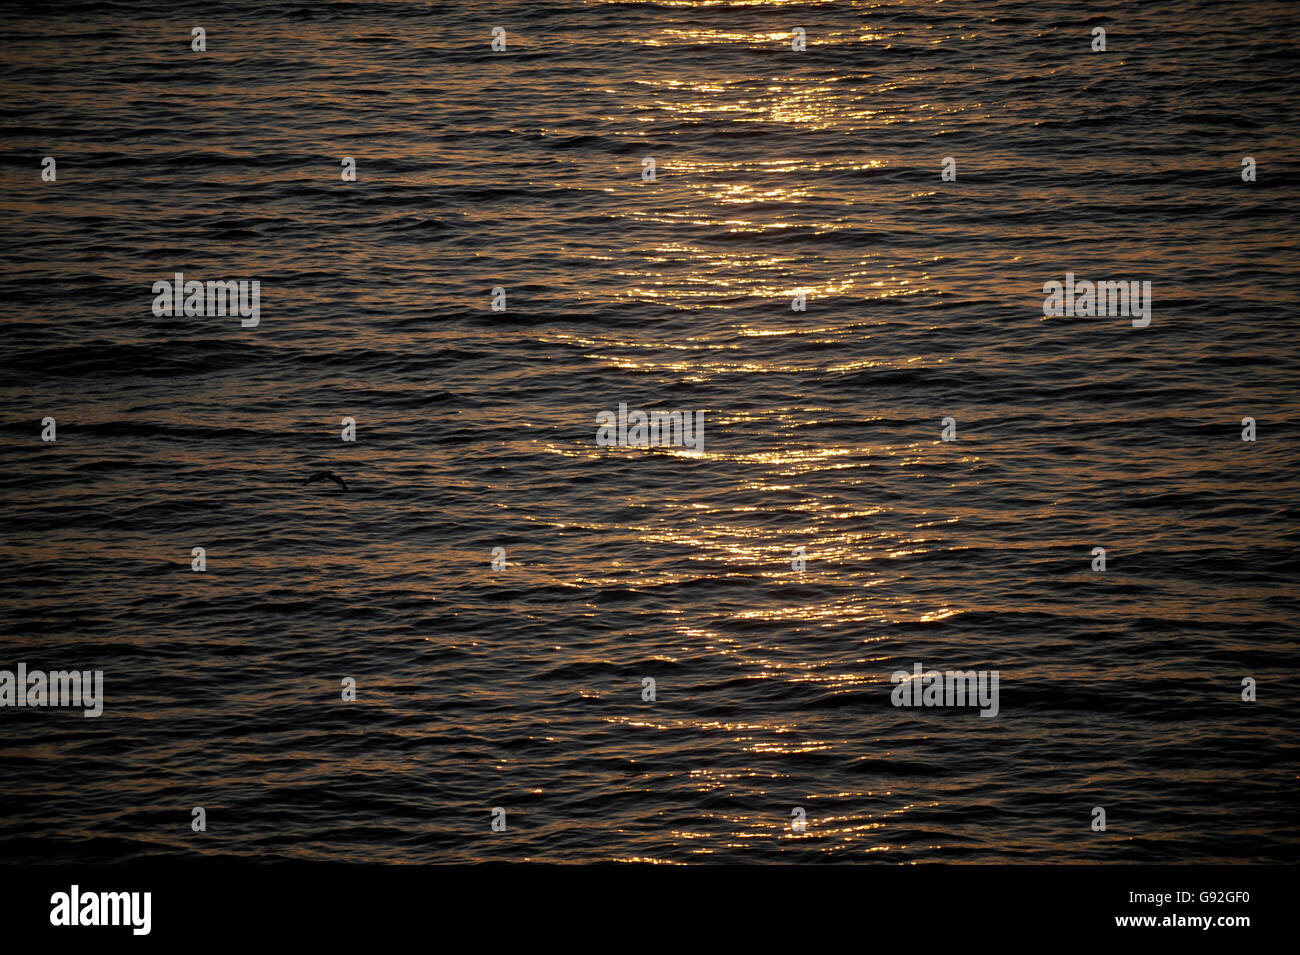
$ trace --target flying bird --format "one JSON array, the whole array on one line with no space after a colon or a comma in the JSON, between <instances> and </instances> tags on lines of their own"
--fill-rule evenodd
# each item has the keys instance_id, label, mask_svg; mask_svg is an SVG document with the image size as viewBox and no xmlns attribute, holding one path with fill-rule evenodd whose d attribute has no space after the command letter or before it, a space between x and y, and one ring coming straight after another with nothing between
<instances>
[{"instance_id":1,"label":"flying bird","mask_svg":"<svg viewBox=\"0 0 1300 955\"><path fill-rule=\"evenodd\" d=\"M331 471L326 471L322 470L315 473L301 482L305 485L322 480L330 480L337 484L342 490L347 491L347 485L343 479Z\"/></svg>"}]
</instances>

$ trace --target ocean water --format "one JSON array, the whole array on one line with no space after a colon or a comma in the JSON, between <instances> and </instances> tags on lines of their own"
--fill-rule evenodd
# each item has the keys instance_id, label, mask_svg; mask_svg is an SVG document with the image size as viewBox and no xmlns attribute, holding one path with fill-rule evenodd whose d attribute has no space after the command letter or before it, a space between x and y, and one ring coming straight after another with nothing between
<instances>
[{"instance_id":1,"label":"ocean water","mask_svg":"<svg viewBox=\"0 0 1300 955\"><path fill-rule=\"evenodd\" d=\"M1288 3L750 2L270 3L63 3L52 13L0 17L0 175L4 212L0 386L0 668L103 669L105 712L0 708L0 857L15 862L191 858L454 862L1295 862L1300 853L1296 734L1297 504L1297 7ZM891 673L914 666L999 671L1000 710L893 707ZM228 317L154 317L151 286L182 271L189 279L261 281L260 325ZM1065 277L1151 281L1151 319L1043 317L1043 284ZM703 411L702 452L598 446L596 414L628 408ZM349 489L301 481L319 468L339 473Z\"/></svg>"}]
</instances>

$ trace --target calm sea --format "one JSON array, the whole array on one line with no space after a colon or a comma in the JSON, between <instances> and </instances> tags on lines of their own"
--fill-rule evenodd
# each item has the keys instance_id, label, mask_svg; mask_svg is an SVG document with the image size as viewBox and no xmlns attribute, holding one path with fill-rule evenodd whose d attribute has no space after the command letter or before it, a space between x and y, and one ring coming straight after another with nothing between
<instances>
[{"instance_id":1,"label":"calm sea","mask_svg":"<svg viewBox=\"0 0 1300 955\"><path fill-rule=\"evenodd\" d=\"M1296 56L1300 9L1290 3L713 2L64 3L42 16L0 17L0 309L0 668L103 669L105 712L0 709L0 856L28 862L193 857L382 861L1295 862L1300 853L1296 792L1298 351ZM1000 710L893 707L890 673L917 665L1000 673ZM628 409L704 412L702 453L598 446L596 414ZM152 283L186 279L261 281L259 326L230 317L154 317ZM1078 279L1151 281L1151 319L1043 317L1044 282ZM301 482L325 468L349 485Z\"/></svg>"}]
</instances>

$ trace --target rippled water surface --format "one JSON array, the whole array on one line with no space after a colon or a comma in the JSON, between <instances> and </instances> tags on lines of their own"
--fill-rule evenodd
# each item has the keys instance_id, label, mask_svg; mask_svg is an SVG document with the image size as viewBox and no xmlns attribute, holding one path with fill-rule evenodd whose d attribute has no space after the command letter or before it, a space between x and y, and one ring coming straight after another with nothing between
<instances>
[{"instance_id":1,"label":"rippled water surface","mask_svg":"<svg viewBox=\"0 0 1300 955\"><path fill-rule=\"evenodd\" d=\"M107 702L99 720L60 710L0 709L0 856L64 861L184 856L402 861L1296 861L1297 363L1295 6L1288 3L709 2L305 3L67 3L42 18L0 20L3 359L0 374L0 667L103 668ZM1000 671L1000 713L892 707L890 673L913 666ZM598 447L594 416L617 406L705 411L703 454ZM1152 320L1043 318L1042 283L1065 275L1152 282ZM151 284L173 276L261 280L261 320L153 317ZM299 482L320 467L340 473L350 490ZM208 52L190 51L191 27L206 28ZM206 807L208 832L190 831L192 807ZM57 443L40 441L42 417L57 419ZM207 548L207 572L190 571L192 547ZM491 808L507 809L507 832L489 830ZM339 180L343 156L357 159L358 181ZM45 155L57 158L57 183L39 179ZM340 441L342 417L356 418L358 441ZM1258 680L1258 702L1240 700L1242 678ZM791 808L806 809L808 832L791 832ZM493 26L507 29L507 52L489 49ZM1241 181L1242 157L1258 161L1258 182ZM1258 420L1258 441L1241 441L1242 417ZM488 308L495 286L507 289L508 312ZM358 701L340 701L342 678L356 678Z\"/></svg>"}]
</instances>

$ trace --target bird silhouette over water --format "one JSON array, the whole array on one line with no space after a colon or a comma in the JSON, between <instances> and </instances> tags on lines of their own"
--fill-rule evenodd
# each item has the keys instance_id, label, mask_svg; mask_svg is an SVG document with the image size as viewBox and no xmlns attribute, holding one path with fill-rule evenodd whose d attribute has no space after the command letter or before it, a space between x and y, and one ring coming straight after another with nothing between
<instances>
[{"instance_id":1,"label":"bird silhouette over water","mask_svg":"<svg viewBox=\"0 0 1300 955\"><path fill-rule=\"evenodd\" d=\"M330 480L337 484L342 490L347 491L348 489L346 482L339 476L331 471L322 470L315 473L302 482L304 485L313 483L322 480Z\"/></svg>"}]
</instances>

